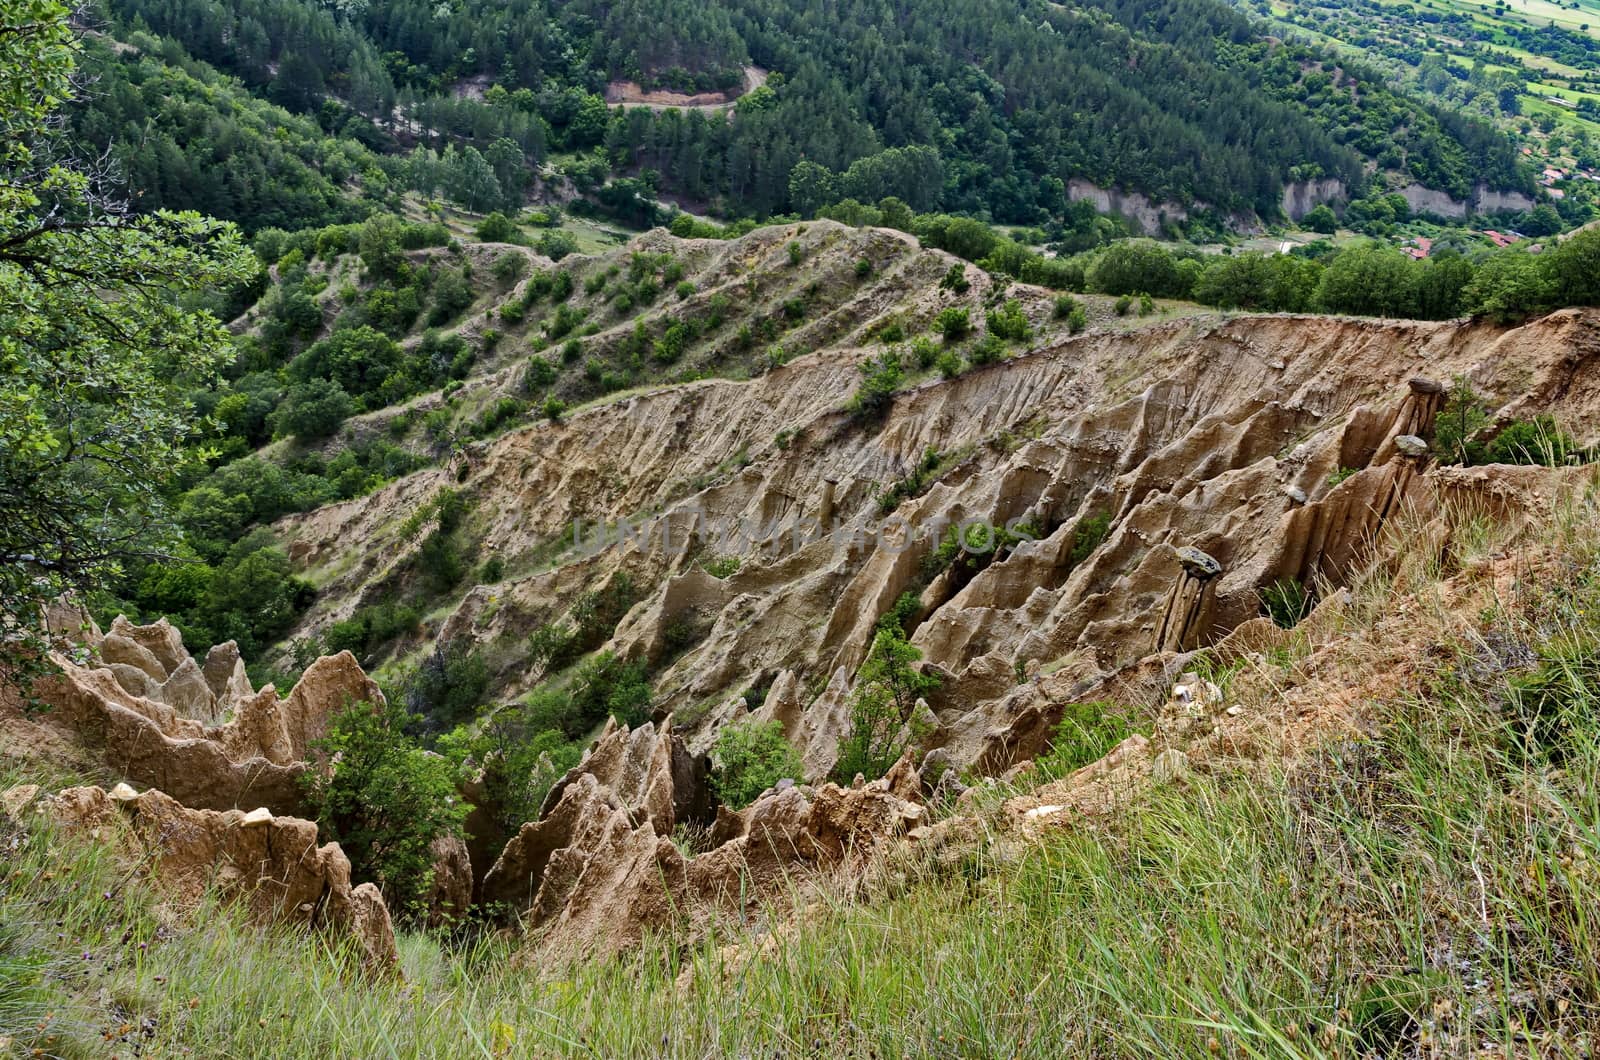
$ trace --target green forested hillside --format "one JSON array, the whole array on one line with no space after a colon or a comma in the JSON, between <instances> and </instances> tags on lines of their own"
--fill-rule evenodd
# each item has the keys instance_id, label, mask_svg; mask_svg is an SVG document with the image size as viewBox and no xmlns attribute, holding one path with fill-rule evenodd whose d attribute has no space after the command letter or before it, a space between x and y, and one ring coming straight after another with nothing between
<instances>
[{"instance_id":1,"label":"green forested hillside","mask_svg":"<svg viewBox=\"0 0 1600 1060\"><path fill-rule=\"evenodd\" d=\"M1306 45L1266 39L1246 17L1217 0L1106 0L1071 8L1038 0L909 0L898 5L751 0L666 6L542 0L444 5L402 0L322 6L299 0L101 0L97 14L113 34L139 50L119 56L107 91L88 101L81 123L96 144L115 140L129 157L130 184L168 204L194 187L195 206L256 228L302 220L339 221L350 213L305 168L337 187L372 167L361 151L382 157L388 182L478 209L517 205L532 185L528 168L548 163L586 193L610 179L640 177L645 194L668 193L736 217L807 211L836 197L900 198L916 209L975 213L1003 223L1042 224L1063 214L1072 178L1215 214L1276 217L1285 181L1336 176L1359 193L1374 162L1377 180L1415 181L1462 198L1476 185L1532 191L1512 141L1481 120L1397 94L1376 75L1330 60ZM650 88L737 92L747 65L771 72L767 81L725 109L608 108L606 86L624 78ZM182 174L223 157L222 187L199 188ZM439 180L434 154L452 149L460 178ZM252 203L261 188L282 182L287 202ZM299 125L258 105L261 99L313 120ZM176 75L175 66L214 86L208 94ZM193 60L239 79L227 89ZM166 91L176 114L154 101Z\"/></svg>"}]
</instances>

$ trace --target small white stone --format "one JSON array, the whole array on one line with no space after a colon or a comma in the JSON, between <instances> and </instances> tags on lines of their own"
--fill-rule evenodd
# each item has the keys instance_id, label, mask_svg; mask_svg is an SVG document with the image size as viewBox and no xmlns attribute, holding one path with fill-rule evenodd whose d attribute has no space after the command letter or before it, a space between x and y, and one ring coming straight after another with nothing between
<instances>
[{"instance_id":1,"label":"small white stone","mask_svg":"<svg viewBox=\"0 0 1600 1060\"><path fill-rule=\"evenodd\" d=\"M241 822L241 827L247 827L270 823L273 819L273 815L270 810L264 807L260 807L245 814Z\"/></svg>"},{"instance_id":2,"label":"small white stone","mask_svg":"<svg viewBox=\"0 0 1600 1060\"><path fill-rule=\"evenodd\" d=\"M114 786L108 794L111 799L118 802L130 802L138 799L138 792L125 782L121 782Z\"/></svg>"},{"instance_id":3,"label":"small white stone","mask_svg":"<svg viewBox=\"0 0 1600 1060\"><path fill-rule=\"evenodd\" d=\"M1187 704L1191 702L1193 697L1190 686L1180 684L1173 687L1172 698L1183 704Z\"/></svg>"},{"instance_id":4,"label":"small white stone","mask_svg":"<svg viewBox=\"0 0 1600 1060\"><path fill-rule=\"evenodd\" d=\"M1052 804L1047 804L1026 811L1025 817L1029 819L1041 819L1047 817L1056 815L1064 811L1066 807L1062 805Z\"/></svg>"},{"instance_id":5,"label":"small white stone","mask_svg":"<svg viewBox=\"0 0 1600 1060\"><path fill-rule=\"evenodd\" d=\"M1225 712L1228 716L1237 717L1243 713L1243 708L1236 705L1228 707Z\"/></svg>"}]
</instances>

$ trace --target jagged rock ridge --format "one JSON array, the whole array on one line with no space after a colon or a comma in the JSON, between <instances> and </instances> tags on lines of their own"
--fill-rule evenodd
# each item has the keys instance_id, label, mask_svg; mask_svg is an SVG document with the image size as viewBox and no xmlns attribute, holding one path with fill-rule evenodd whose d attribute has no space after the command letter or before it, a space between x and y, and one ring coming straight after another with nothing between
<instances>
[{"instance_id":1,"label":"jagged rock ridge","mask_svg":"<svg viewBox=\"0 0 1600 1060\"><path fill-rule=\"evenodd\" d=\"M770 688L761 716L780 717L818 776L832 763L845 696L878 620L907 589L922 596L914 641L943 683L929 699L941 743L958 763L997 762L1014 721L1008 699L1021 673L1038 664L1067 664L1080 684L1103 678L1153 650L1209 644L1260 613L1260 590L1281 577L1333 583L1427 468L1395 441L1427 432L1447 381L1460 373L1501 402L1500 418L1549 411L1580 430L1596 400L1600 317L1568 310L1518 328L1270 316L1158 323L1121 333L1094 332L900 394L883 420L861 424L842 411L857 381L853 352L823 350L747 382L710 381L653 390L575 414L566 424L529 427L462 454L452 466L407 477L370 497L287 519L277 527L327 589L298 632L309 635L403 585L419 540L402 536L406 521L448 485L470 500L474 540L511 572L501 584L469 588L425 637L491 648L499 696L517 696L544 676L527 661L526 635L540 622L560 620L579 594L626 576L645 593L605 646L656 666L657 720L672 712L693 751L705 752L718 726L745 714L744 689ZM925 573L941 528L969 520L1024 523L1037 536L980 570ZM908 544L886 532L878 498L931 448L959 457L927 491L893 505L892 518L918 532ZM1220 565L1203 590L1181 592L1177 548L1202 550ZM608 536L597 548L558 547L576 518L592 530L631 519L639 532ZM688 624L704 634L685 654L670 659L668 630ZM762 530L742 537L695 534L708 525ZM330 567L329 558L349 548L374 562ZM735 572L713 578L708 560L737 557ZM837 520L843 533L815 538L807 528ZM1167 621L1178 593L1184 621Z\"/></svg>"}]
</instances>

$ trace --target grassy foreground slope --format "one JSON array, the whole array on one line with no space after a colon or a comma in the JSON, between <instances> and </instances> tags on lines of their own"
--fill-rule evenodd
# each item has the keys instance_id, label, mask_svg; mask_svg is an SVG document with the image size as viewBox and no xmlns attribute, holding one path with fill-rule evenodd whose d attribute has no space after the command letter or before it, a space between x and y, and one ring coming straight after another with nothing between
<instances>
[{"instance_id":1,"label":"grassy foreground slope","mask_svg":"<svg viewBox=\"0 0 1600 1060\"><path fill-rule=\"evenodd\" d=\"M528 967L508 940L486 935L452 948L418 935L402 940L403 981L368 982L346 956L301 939L251 928L224 906L181 917L154 903L132 870L95 847L54 835L39 817L0 818L9 870L0 883L0 1040L22 1055L263 1056L1367 1056L1590 1055L1600 1004L1600 940L1591 916L1600 905L1600 681L1600 497L1591 480L1572 487L1542 526L1520 535L1503 520L1465 519L1441 563L1422 526L1405 527L1356 580L1337 635L1316 650L1303 632L1269 653L1199 663L1243 714L1267 720L1277 739L1241 742L1169 783L1048 831L1008 823L1000 786L965 808L988 826L955 856L897 861L791 918L732 925L700 944L664 936L626 955Z\"/></svg>"}]
</instances>

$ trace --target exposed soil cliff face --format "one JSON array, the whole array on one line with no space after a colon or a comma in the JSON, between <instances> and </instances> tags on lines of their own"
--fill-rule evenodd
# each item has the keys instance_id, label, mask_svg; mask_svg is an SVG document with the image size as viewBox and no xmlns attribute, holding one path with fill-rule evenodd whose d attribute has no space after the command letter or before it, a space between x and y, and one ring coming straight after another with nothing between
<instances>
[{"instance_id":1,"label":"exposed soil cliff face","mask_svg":"<svg viewBox=\"0 0 1600 1060\"><path fill-rule=\"evenodd\" d=\"M286 519L275 527L320 595L297 632L315 636L365 605L407 594L423 578L425 530L445 490L467 502L459 530L474 560L499 557L505 577L441 599L402 651L468 643L492 662L491 696L503 702L547 680L528 643L535 627L570 619L584 593L628 582L633 603L602 635L603 647L648 664L654 717L630 729L612 722L503 848L481 835L436 846L432 907L459 913L473 899L516 914L548 946L614 948L672 924L744 917L904 845L959 848L969 814L926 821L958 801L960 767L1000 775L1043 753L1066 705L1102 700L1141 708L1155 723L1099 763L1007 807L1017 833L1101 808L1204 760L1254 746L1280 755L1349 719L1323 692L1278 696L1272 717L1241 714L1189 670L1197 647L1230 659L1283 648L1282 630L1262 617L1261 590L1285 578L1314 589L1321 602L1294 635L1316 655L1338 639L1347 580L1385 533L1428 534L1423 551L1443 555L1459 512L1538 520L1571 470L1438 467L1425 441L1457 375L1494 401L1500 421L1550 413L1588 445L1600 402L1600 312L1564 311L1519 327L1267 316L1172 319L1054 341L949 379L918 379L873 418L848 411L873 322L908 312L906 299L881 286L852 308L810 323L815 351L747 381L707 380L643 390L469 447L370 496ZM387 922L305 821L299 779L332 711L383 695L349 652L318 659L288 695L253 689L232 644L192 657L171 625L116 622L104 633L66 613L51 619L63 640L41 694L56 710L41 721L7 709L0 721L58 735L147 792L120 800L118 813L192 834L194 866L248 863L258 835L289 835L312 861L267 869L272 886L336 897L345 922L386 961ZM928 736L882 780L845 787L827 783L849 722L852 686L881 618L894 609L939 685L917 704ZM737 812L715 803L705 756L723 725L747 716L781 721L805 768ZM892 250L906 273L941 275L946 262L879 233L859 238L821 226L807 238ZM739 257L782 254L778 235L701 249L700 267L737 275ZM996 291L975 276L972 308L1014 292L1039 322L1042 291ZM941 299L902 276L922 320ZM113 811L100 789L78 789L98 820ZM1384 625L1383 637L1404 648L1404 623ZM978 552L949 548L951 527Z\"/></svg>"},{"instance_id":2,"label":"exposed soil cliff face","mask_svg":"<svg viewBox=\"0 0 1600 1060\"><path fill-rule=\"evenodd\" d=\"M404 523L447 486L469 498L478 547L506 561L506 580L467 591L429 631L433 639L467 638L491 650L501 695L520 693L542 676L526 662L525 637L536 624L560 617L580 593L625 572L646 596L618 625L609 647L655 664L658 715L675 710L692 748L704 750L716 725L744 713L743 689L772 687L761 713L782 718L814 767L830 765L844 696L878 619L904 590L921 591L923 611L913 639L944 683L931 700L944 742L959 763L986 759L1019 676L1038 663L1064 666L1086 683L1158 649L1208 644L1259 613L1259 589L1281 577L1338 582L1343 568L1427 466L1394 447L1396 436L1426 434L1442 397L1435 384L1462 373L1501 404L1503 417L1549 411L1581 433L1600 400L1600 317L1572 310L1508 330L1488 326L1268 316L1168 322L1120 333L1092 333L900 394L882 421L859 422L842 411L859 380L856 351L822 350L748 382L710 381L653 390L508 435L370 496L280 523L296 561L323 584L322 600L301 629L312 633L403 583L422 535L403 536ZM954 570L923 577L944 525L1021 520L1038 536L972 574ZM932 448L955 456L940 480L886 515L877 497ZM1222 568L1185 602L1185 629L1163 633L1184 573L1174 549L1198 547ZM735 556L739 570L719 579L702 569L708 560ZM700 638L684 653L668 632L687 628ZM708 524L744 531L727 539L692 532ZM577 519L586 530L579 548L562 541ZM1109 521L1098 545L1087 529L1095 516ZM815 526L842 531L816 540ZM596 526L613 530L595 545Z\"/></svg>"}]
</instances>

